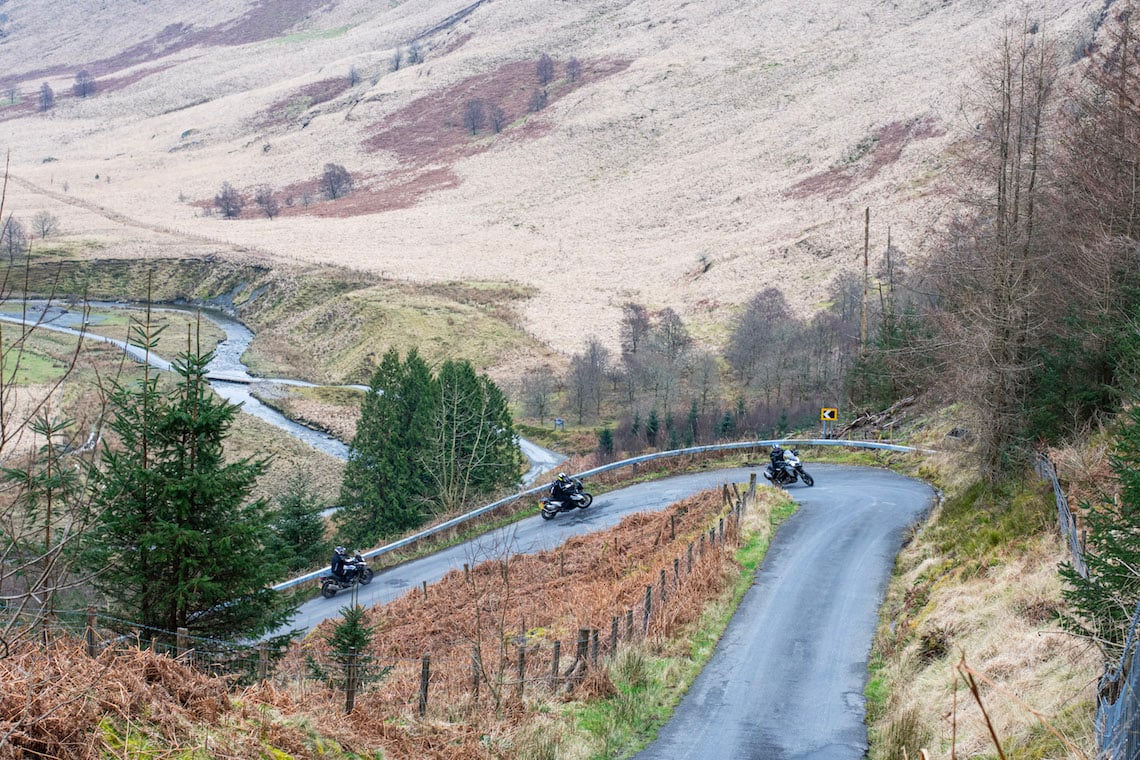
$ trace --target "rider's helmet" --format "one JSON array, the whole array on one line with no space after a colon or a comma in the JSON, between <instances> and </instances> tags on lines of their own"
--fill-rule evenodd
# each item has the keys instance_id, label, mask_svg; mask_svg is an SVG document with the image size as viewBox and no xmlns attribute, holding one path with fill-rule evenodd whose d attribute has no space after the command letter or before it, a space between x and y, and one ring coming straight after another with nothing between
<instances>
[{"instance_id":1,"label":"rider's helmet","mask_svg":"<svg viewBox=\"0 0 1140 760\"><path fill-rule=\"evenodd\" d=\"M335 553L338 555L345 556L347 549L343 546L337 546L335 549Z\"/></svg>"},{"instance_id":2,"label":"rider's helmet","mask_svg":"<svg viewBox=\"0 0 1140 760\"><path fill-rule=\"evenodd\" d=\"M566 473L562 472L559 473L557 478L558 482L565 484L569 483L570 479Z\"/></svg>"},{"instance_id":3,"label":"rider's helmet","mask_svg":"<svg viewBox=\"0 0 1140 760\"><path fill-rule=\"evenodd\" d=\"M772 454L782 453L783 450L779 444L773 444L771 450Z\"/></svg>"}]
</instances>

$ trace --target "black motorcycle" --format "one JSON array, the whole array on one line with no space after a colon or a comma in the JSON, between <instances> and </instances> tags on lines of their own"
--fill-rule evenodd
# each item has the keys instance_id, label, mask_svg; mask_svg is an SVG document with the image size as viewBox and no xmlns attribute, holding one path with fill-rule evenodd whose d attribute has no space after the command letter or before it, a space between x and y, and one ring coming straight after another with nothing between
<instances>
[{"instance_id":1,"label":"black motorcycle","mask_svg":"<svg viewBox=\"0 0 1140 760\"><path fill-rule=\"evenodd\" d=\"M552 519L561 512L567 512L577 509L585 509L592 504L593 498L591 494L585 491L582 482L577 479L572 479L573 490L569 498L564 500L557 500L549 496L540 501L540 513L544 519L548 520Z\"/></svg>"},{"instance_id":2,"label":"black motorcycle","mask_svg":"<svg viewBox=\"0 0 1140 760\"><path fill-rule=\"evenodd\" d=\"M366 585L372 581L374 573L369 567L359 552L356 552L352 559L345 562L343 575L339 577L331 574L321 577L321 595L325 598L333 598L338 591L349 588L356 583Z\"/></svg>"},{"instance_id":3,"label":"black motorcycle","mask_svg":"<svg viewBox=\"0 0 1140 760\"><path fill-rule=\"evenodd\" d=\"M804 484L810 487L814 485L814 479L805 471L799 458L797 449L786 450L784 456L784 467L776 469L770 462L764 473L764 477L775 485L780 486L785 486L796 483L798 479L802 480Z\"/></svg>"}]
</instances>

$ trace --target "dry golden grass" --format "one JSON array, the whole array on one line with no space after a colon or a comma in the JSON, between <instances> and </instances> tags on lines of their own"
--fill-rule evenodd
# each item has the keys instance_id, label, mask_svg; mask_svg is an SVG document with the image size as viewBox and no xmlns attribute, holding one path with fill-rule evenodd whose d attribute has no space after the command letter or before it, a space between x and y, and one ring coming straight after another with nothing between
<instances>
[{"instance_id":1,"label":"dry golden grass","mask_svg":"<svg viewBox=\"0 0 1140 760\"><path fill-rule=\"evenodd\" d=\"M1024 13L1018 0L966 3L916 2L868 7L830 0L806 8L796 0L629 3L489 3L421 40L425 63L390 71L393 52L468 2L376 4L365 1L275 3L272 23L260 5L235 0L86 7L79 11L25 1L8 4L14 26L6 40L6 82L16 87L19 103L0 108L15 177L8 208L28 219L41 208L59 215L67 240L101 256L264 256L266 260L335 264L415 282L490 280L522 282L538 293L521 311L526 329L548 345L576 350L590 333L616 347L621 303L630 300L674 308L695 325L721 325L759 287L756 272L787 271L785 294L804 313L825 300L829 282L856 267L865 207L873 209L872 249L881 251L890 225L894 245L920 256L948 210L947 148L974 129L961 103L1006 20ZM295 193L294 206L270 222L251 208L236 222L202 214L225 180L247 193L262 182ZM1029 11L1069 51L1089 36L1101 4L1095 0L1043 0ZM360 190L341 201L300 203L330 160L355 173ZM502 103L509 116L503 133L465 134L462 105L475 96ZM526 114L534 62L543 51L556 61L546 110ZM103 87L93 98L70 97L74 71L90 62ZM44 80L58 93L55 109L40 115L31 102ZM553 308L573 281L576 308ZM582 81L565 80L569 59L582 63ZM362 78L353 88L336 85L354 66Z\"/></svg>"}]
</instances>

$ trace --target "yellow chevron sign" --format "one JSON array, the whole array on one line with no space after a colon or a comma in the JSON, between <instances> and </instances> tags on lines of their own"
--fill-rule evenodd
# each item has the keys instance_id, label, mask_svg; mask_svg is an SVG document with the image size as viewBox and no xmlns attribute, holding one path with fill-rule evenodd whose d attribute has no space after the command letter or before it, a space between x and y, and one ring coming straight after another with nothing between
<instances>
[{"instance_id":1,"label":"yellow chevron sign","mask_svg":"<svg viewBox=\"0 0 1140 760\"><path fill-rule=\"evenodd\" d=\"M838 417L838 408L821 408L820 417L821 421L837 421Z\"/></svg>"}]
</instances>

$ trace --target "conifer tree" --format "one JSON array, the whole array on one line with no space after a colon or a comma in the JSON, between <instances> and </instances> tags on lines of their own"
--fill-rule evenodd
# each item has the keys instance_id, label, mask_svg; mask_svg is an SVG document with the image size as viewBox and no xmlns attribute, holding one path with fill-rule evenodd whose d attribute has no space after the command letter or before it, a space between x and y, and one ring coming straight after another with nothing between
<instances>
[{"instance_id":1,"label":"conifer tree","mask_svg":"<svg viewBox=\"0 0 1140 760\"><path fill-rule=\"evenodd\" d=\"M184 627L194 635L222 638L239 635L255 637L284 625L295 609L294 597L276 593L267 586L283 572L278 560L263 550L263 538L270 530L271 514L266 500L249 500L254 486L268 464L264 459L225 460L224 443L239 408L213 395L204 376L211 355L188 349L172 366L179 379L172 392L162 389L148 368L140 382L113 385L110 400L111 414L108 426L117 440L104 446L100 466L93 475L94 526L87 536L82 560L95 571L95 585L106 595L116 616L170 633ZM148 352L156 343L148 316L146 323L132 325L132 343Z\"/></svg>"},{"instance_id":2,"label":"conifer tree","mask_svg":"<svg viewBox=\"0 0 1140 760\"><path fill-rule=\"evenodd\" d=\"M292 573L309 568L323 561L331 548L325 536L325 524L321 515L322 507L313 493L309 481L302 474L297 474L288 481L284 492L277 499L277 515L274 521L270 544L270 551L284 560L287 572Z\"/></svg>"},{"instance_id":3,"label":"conifer tree","mask_svg":"<svg viewBox=\"0 0 1140 760\"><path fill-rule=\"evenodd\" d=\"M1066 584L1063 596L1074 605L1076 616L1062 617L1062 622L1070 629L1089 637L1100 646L1107 659L1119 658L1140 593L1140 502L1140 407L1132 407L1126 414L1126 419L1116 439L1116 449L1111 457L1112 467L1119 480L1120 490L1119 505L1108 499L1089 509L1085 519L1088 535L1084 556L1088 576L1083 578L1070 561L1063 563L1059 571Z\"/></svg>"},{"instance_id":4,"label":"conifer tree","mask_svg":"<svg viewBox=\"0 0 1140 760\"><path fill-rule=\"evenodd\" d=\"M342 540L356 546L374 545L382 538L418 526L426 513L426 504L431 492L431 478L423 455L428 448L437 394L430 370L414 349L401 363L397 350L391 349L384 356L373 376L363 404L344 474L340 497L341 507L335 518Z\"/></svg>"}]
</instances>

